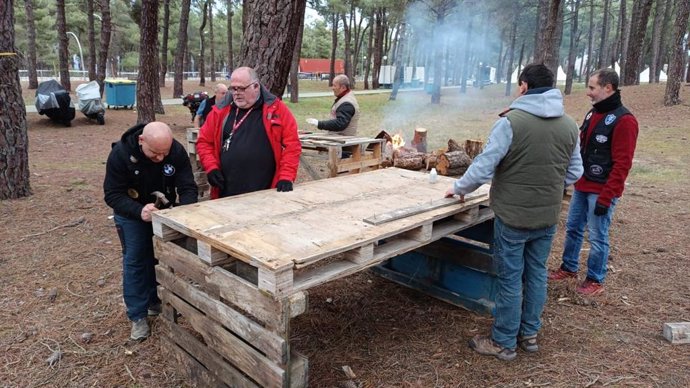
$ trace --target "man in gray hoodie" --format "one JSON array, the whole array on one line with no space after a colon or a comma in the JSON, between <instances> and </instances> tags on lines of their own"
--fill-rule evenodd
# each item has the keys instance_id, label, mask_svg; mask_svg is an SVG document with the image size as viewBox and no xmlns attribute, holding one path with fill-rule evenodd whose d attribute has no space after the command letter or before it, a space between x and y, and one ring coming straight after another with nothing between
<instances>
[{"instance_id":1,"label":"man in gray hoodie","mask_svg":"<svg viewBox=\"0 0 690 388\"><path fill-rule=\"evenodd\" d=\"M493 247L498 279L498 289L491 335L476 335L469 343L470 347L481 354L494 356L505 361L515 359L517 345L527 352L538 352L537 334L541 326L541 316L546 299L547 279L546 264L559 217L564 187L574 183L583 173L578 136L578 127L574 120L565 114L561 92L554 87L554 74L543 64L530 64L523 69L518 79L518 97L494 124L483 152L477 156L467 171L446 193L447 198L457 194L463 201L465 195L472 192L484 183L492 181L490 193L491 207L495 213Z\"/></svg>"}]
</instances>

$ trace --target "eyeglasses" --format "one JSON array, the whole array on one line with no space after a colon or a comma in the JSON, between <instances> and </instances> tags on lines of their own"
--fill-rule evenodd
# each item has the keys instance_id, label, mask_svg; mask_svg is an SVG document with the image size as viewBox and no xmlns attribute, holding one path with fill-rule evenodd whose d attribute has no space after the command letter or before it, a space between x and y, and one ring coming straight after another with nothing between
<instances>
[{"instance_id":1,"label":"eyeglasses","mask_svg":"<svg viewBox=\"0 0 690 388\"><path fill-rule=\"evenodd\" d=\"M256 84L256 82L253 82L243 87L233 86L228 89L233 93L239 93L237 92L243 93L250 87Z\"/></svg>"}]
</instances>

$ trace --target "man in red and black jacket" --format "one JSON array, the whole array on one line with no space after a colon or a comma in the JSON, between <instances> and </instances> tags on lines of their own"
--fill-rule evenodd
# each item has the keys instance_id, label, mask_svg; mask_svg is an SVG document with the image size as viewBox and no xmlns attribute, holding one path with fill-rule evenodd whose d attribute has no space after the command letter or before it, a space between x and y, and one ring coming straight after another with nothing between
<instances>
[{"instance_id":1,"label":"man in red and black jacket","mask_svg":"<svg viewBox=\"0 0 690 388\"><path fill-rule=\"evenodd\" d=\"M241 67L232 72L229 93L222 101L217 102L200 129L195 149L211 186L211 198L227 197L275 187L280 192L292 191L298 168L301 149L295 118L285 104L261 85L256 71L248 67Z\"/></svg>"},{"instance_id":2,"label":"man in red and black jacket","mask_svg":"<svg viewBox=\"0 0 690 388\"><path fill-rule=\"evenodd\" d=\"M589 79L587 95L593 103L593 108L586 116L580 130L581 153L584 167L584 174L575 184L575 190L571 200L567 222L562 265L559 269L550 273L549 279L554 281L577 277L579 258L586 226L588 230L590 247L588 258L586 279L577 287L577 292L584 295L595 295L604 291L603 283L606 276L609 251L609 229L615 206L624 191L625 182L632 166L638 133L638 123L635 117L622 105L617 72L611 69L602 69L593 73Z\"/></svg>"}]
</instances>

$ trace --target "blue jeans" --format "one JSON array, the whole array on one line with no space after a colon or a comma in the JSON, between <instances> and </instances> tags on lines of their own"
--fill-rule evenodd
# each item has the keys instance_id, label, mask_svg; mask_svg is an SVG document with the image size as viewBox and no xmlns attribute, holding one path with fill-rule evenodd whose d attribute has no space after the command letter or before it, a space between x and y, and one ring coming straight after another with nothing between
<instances>
[{"instance_id":1,"label":"blue jeans","mask_svg":"<svg viewBox=\"0 0 690 388\"><path fill-rule=\"evenodd\" d=\"M579 258L584 236L585 226L587 227L590 247L587 263L587 278L602 283L606 277L609 252L609 229L618 198L613 199L606 215L598 216L594 215L594 210L598 194L582 192L575 190L571 198L566 228L566 237L564 245L562 269L572 272L577 272L579 267Z\"/></svg>"},{"instance_id":2,"label":"blue jeans","mask_svg":"<svg viewBox=\"0 0 690 388\"><path fill-rule=\"evenodd\" d=\"M492 329L492 339L502 347L512 349L516 348L517 336L529 336L536 335L541 326L541 316L546 299L547 291L547 273L546 264L550 251L553 238L556 232L556 225L536 230L518 229L506 225L497 217L494 223L494 257L497 266L498 288L496 299L495 317Z\"/></svg>"},{"instance_id":3,"label":"blue jeans","mask_svg":"<svg viewBox=\"0 0 690 388\"><path fill-rule=\"evenodd\" d=\"M116 214L114 218L123 251L123 295L128 317L132 322L144 318L148 315L148 307L161 302L157 295L155 268L157 261L154 256L152 238L153 234L152 224L139 220L130 219Z\"/></svg>"}]
</instances>

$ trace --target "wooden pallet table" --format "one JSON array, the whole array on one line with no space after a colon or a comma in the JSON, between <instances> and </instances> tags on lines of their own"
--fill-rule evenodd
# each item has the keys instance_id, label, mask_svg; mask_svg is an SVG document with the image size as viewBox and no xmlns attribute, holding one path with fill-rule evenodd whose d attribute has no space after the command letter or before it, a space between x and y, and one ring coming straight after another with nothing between
<instances>
[{"instance_id":1,"label":"wooden pallet table","mask_svg":"<svg viewBox=\"0 0 690 388\"><path fill-rule=\"evenodd\" d=\"M160 296L165 305L163 316L166 348L199 385L298 387L307 385L308 360L289 347L289 321L307 310L308 289L374 266L390 258L415 249L494 217L488 207L488 186L484 186L461 202L442 197L454 179L440 176L436 184L429 183L427 174L394 168L390 168L300 184L291 192L285 193L269 190L194 204L155 212L153 218L155 252L160 263L157 269Z\"/></svg>"},{"instance_id":2,"label":"wooden pallet table","mask_svg":"<svg viewBox=\"0 0 690 388\"><path fill-rule=\"evenodd\" d=\"M196 152L196 144L198 136L198 128L187 128L186 133L186 140L187 138L186 147L192 168L195 181L198 187L198 200L201 201L210 199L210 185L208 182L206 174L202 167Z\"/></svg>"},{"instance_id":3,"label":"wooden pallet table","mask_svg":"<svg viewBox=\"0 0 690 388\"><path fill-rule=\"evenodd\" d=\"M324 134L309 133L305 134L299 134L303 149L322 151L328 152L328 164L329 177L334 177L340 174L350 174L373 170L380 167L382 160L382 149L385 139L379 139L351 136L345 136L323 133Z\"/></svg>"}]
</instances>

